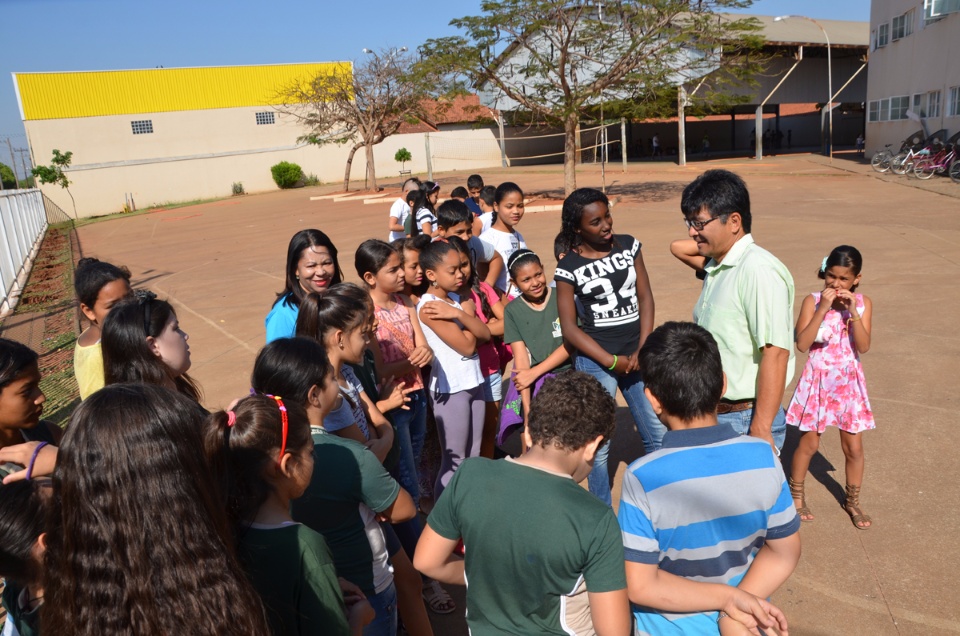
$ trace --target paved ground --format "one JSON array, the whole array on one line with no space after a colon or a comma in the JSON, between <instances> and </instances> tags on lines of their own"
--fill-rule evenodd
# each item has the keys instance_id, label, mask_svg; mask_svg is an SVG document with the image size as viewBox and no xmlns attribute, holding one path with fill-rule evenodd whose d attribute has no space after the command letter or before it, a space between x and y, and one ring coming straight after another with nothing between
<instances>
[{"instance_id":1,"label":"paved ground","mask_svg":"<svg viewBox=\"0 0 960 636\"><path fill-rule=\"evenodd\" d=\"M935 454L959 438L953 426L960 366L960 341L955 326L960 304L954 285L960 274L960 186L940 178L929 184L878 175L849 156L834 159L796 154L763 160L723 159L681 167L666 162L631 164L625 175L614 165L605 175L610 193L624 197L614 212L616 229L641 238L657 304L657 322L689 318L700 288L692 273L669 256L668 243L685 234L678 205L682 187L707 167L725 167L743 174L752 190L755 239L785 261L796 279L798 309L803 296L821 287L815 269L833 246L846 243L859 247L865 259L861 291L874 299L874 346L863 360L879 429L865 435L867 469L862 503L875 520L871 530L857 532L842 509L843 459L837 432L827 432L808 481L808 500L818 519L802 528L804 555L795 574L773 599L789 614L792 635L960 633L960 549L957 545L960 511L955 485L960 477L957 460ZM264 338L263 319L283 282L284 255L289 237L299 229L318 226L334 238L347 279L355 279L352 253L362 239L385 236L388 200L381 205L308 201L309 196L332 191L333 187L277 192L93 224L79 229L83 253L129 266L136 282L172 300L191 339L193 373L205 389L207 404L214 408L246 393L253 359ZM485 171L488 182L514 180L528 191L562 193L560 166ZM547 264L559 223L559 212L528 214L518 228ZM628 429L629 416L622 408L613 457L627 463L642 452L636 433ZM449 617L437 620L437 634L466 633L461 622ZM586 165L579 176L580 186L600 186L600 170ZM444 192L464 181L465 173L440 177ZM785 463L797 441L789 438ZM805 359L799 354L797 375Z\"/></svg>"}]
</instances>

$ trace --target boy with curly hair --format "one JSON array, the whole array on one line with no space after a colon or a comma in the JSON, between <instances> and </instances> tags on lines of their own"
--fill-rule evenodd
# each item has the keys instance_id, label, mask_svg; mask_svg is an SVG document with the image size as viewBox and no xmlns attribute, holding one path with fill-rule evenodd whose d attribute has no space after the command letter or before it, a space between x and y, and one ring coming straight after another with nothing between
<instances>
[{"instance_id":1,"label":"boy with curly hair","mask_svg":"<svg viewBox=\"0 0 960 636\"><path fill-rule=\"evenodd\" d=\"M464 585L468 579L467 620L471 634L588 634L625 636L630 630L631 619L627 597L621 536L612 510L577 484L589 475L597 449L614 431L615 402L595 379L581 372L568 371L546 381L531 407L528 427L524 434L529 451L517 459L492 460L476 457L465 460L434 507L415 553L414 564L421 572L442 582ZM463 540L465 559L454 555L459 540Z\"/></svg>"}]
</instances>

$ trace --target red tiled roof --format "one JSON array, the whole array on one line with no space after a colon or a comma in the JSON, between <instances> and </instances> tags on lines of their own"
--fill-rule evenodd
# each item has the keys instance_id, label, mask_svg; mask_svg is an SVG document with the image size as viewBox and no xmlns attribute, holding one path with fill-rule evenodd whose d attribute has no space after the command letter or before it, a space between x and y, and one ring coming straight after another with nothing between
<instances>
[{"instance_id":1,"label":"red tiled roof","mask_svg":"<svg viewBox=\"0 0 960 636\"><path fill-rule=\"evenodd\" d=\"M440 125L447 124L472 123L487 119L492 119L496 118L496 112L480 104L478 95L473 94L455 97L451 100L430 100L422 103L428 114L426 117L414 124L403 124L399 130L400 134L427 132L437 132Z\"/></svg>"}]
</instances>

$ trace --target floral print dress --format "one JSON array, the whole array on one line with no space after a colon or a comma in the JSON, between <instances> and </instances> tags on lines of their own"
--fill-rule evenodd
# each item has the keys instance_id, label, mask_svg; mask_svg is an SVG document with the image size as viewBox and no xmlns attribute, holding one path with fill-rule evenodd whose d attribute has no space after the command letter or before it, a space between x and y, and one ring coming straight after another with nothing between
<instances>
[{"instance_id":1,"label":"floral print dress","mask_svg":"<svg viewBox=\"0 0 960 636\"><path fill-rule=\"evenodd\" d=\"M824 432L827 426L834 426L847 433L856 433L876 428L866 388L864 374L859 354L856 350L847 320L851 317L847 310L839 311L831 308L824 317L786 414L786 422L804 431ZM862 294L855 294L858 312L862 315L864 307ZM812 294L818 307L821 293Z\"/></svg>"}]
</instances>

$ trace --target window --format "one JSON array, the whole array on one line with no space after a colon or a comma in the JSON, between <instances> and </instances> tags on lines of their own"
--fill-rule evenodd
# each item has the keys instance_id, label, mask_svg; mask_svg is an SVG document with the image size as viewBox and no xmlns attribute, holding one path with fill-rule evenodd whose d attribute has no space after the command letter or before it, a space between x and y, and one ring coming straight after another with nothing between
<instances>
[{"instance_id":1,"label":"window","mask_svg":"<svg viewBox=\"0 0 960 636\"><path fill-rule=\"evenodd\" d=\"M154 132L152 122L152 120L134 120L136 121L131 121L132 131L134 135L143 134L151 134Z\"/></svg>"},{"instance_id":2,"label":"window","mask_svg":"<svg viewBox=\"0 0 960 636\"><path fill-rule=\"evenodd\" d=\"M890 120L900 120L907 119L906 111L908 110L910 102L910 96L898 96L890 98Z\"/></svg>"},{"instance_id":3,"label":"window","mask_svg":"<svg viewBox=\"0 0 960 636\"><path fill-rule=\"evenodd\" d=\"M879 121L888 121L890 118L890 99L881 99L880 102L880 108Z\"/></svg>"},{"instance_id":4,"label":"window","mask_svg":"<svg viewBox=\"0 0 960 636\"><path fill-rule=\"evenodd\" d=\"M960 86L950 88L948 96L947 116L960 116Z\"/></svg>"},{"instance_id":5,"label":"window","mask_svg":"<svg viewBox=\"0 0 960 636\"><path fill-rule=\"evenodd\" d=\"M894 17L892 24L892 39L895 41L908 36L912 33L912 24L914 17L914 11L910 10L904 14Z\"/></svg>"},{"instance_id":6,"label":"window","mask_svg":"<svg viewBox=\"0 0 960 636\"><path fill-rule=\"evenodd\" d=\"M931 118L935 118L940 116L941 91L932 91L927 93L926 106L926 117Z\"/></svg>"},{"instance_id":7,"label":"window","mask_svg":"<svg viewBox=\"0 0 960 636\"><path fill-rule=\"evenodd\" d=\"M889 41L889 29L890 25L888 23L884 23L879 25L878 29L878 33L877 48L883 47L887 45Z\"/></svg>"},{"instance_id":8,"label":"window","mask_svg":"<svg viewBox=\"0 0 960 636\"><path fill-rule=\"evenodd\" d=\"M960 0L924 0L924 18L925 22L930 22L938 20L948 14L960 11Z\"/></svg>"},{"instance_id":9,"label":"window","mask_svg":"<svg viewBox=\"0 0 960 636\"><path fill-rule=\"evenodd\" d=\"M912 111L918 116L922 116L923 109L922 106L923 94L915 94L913 96Z\"/></svg>"},{"instance_id":10,"label":"window","mask_svg":"<svg viewBox=\"0 0 960 636\"><path fill-rule=\"evenodd\" d=\"M868 122L875 122L879 121L879 102L875 100L869 103L869 111Z\"/></svg>"},{"instance_id":11,"label":"window","mask_svg":"<svg viewBox=\"0 0 960 636\"><path fill-rule=\"evenodd\" d=\"M264 125L275 124L275 113L272 111L268 111L266 112L259 112L255 113L256 121L256 125Z\"/></svg>"}]
</instances>

